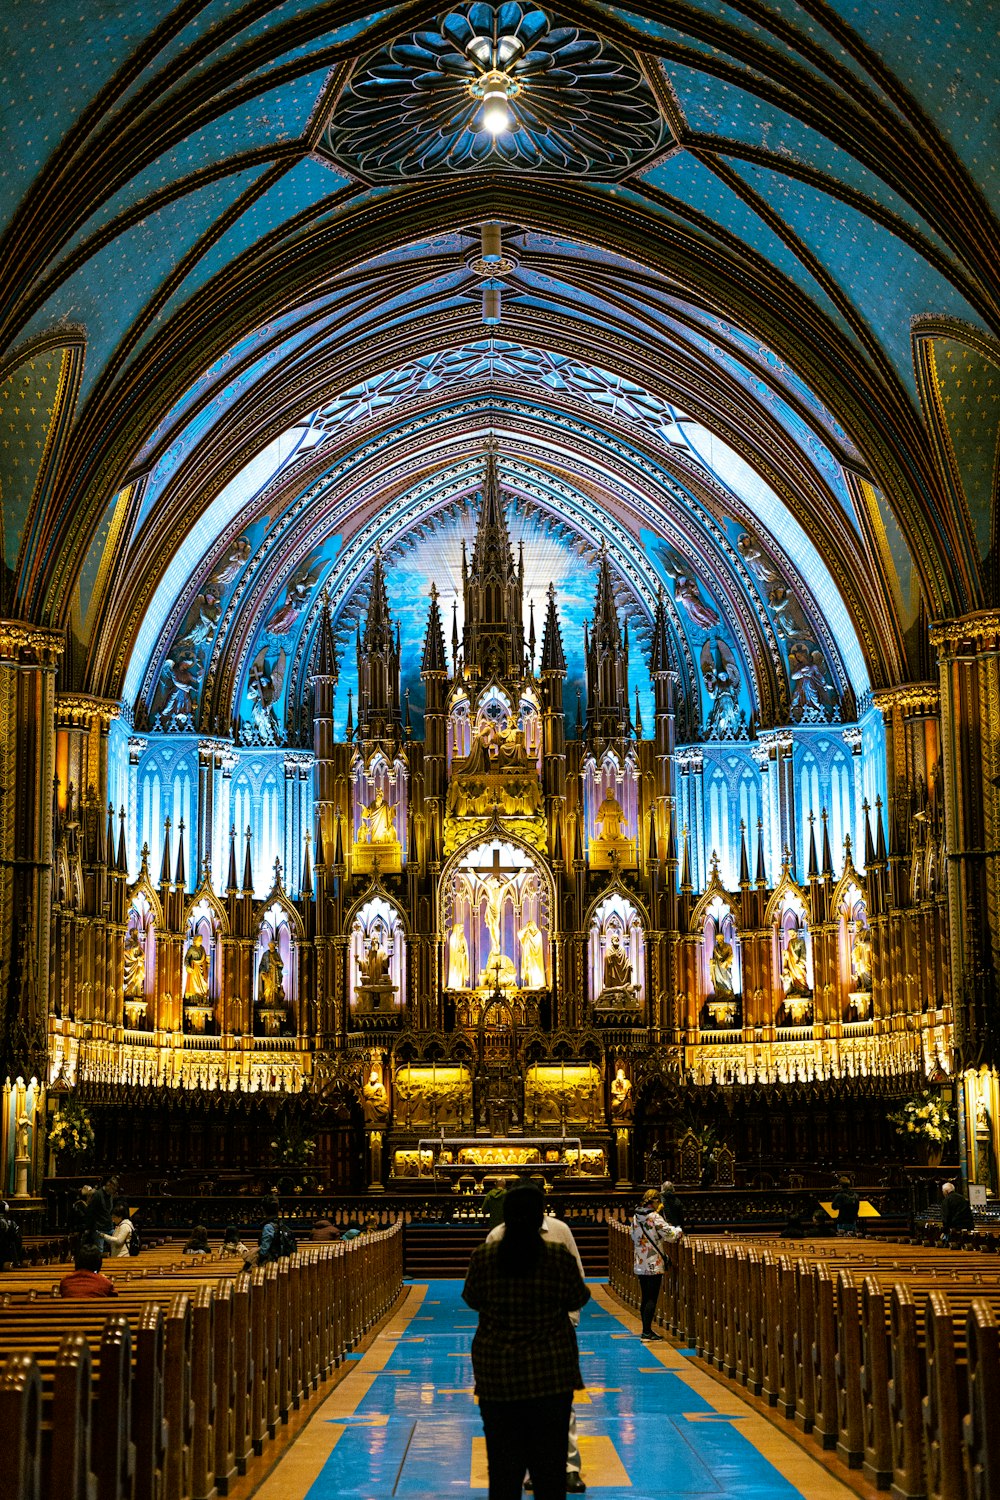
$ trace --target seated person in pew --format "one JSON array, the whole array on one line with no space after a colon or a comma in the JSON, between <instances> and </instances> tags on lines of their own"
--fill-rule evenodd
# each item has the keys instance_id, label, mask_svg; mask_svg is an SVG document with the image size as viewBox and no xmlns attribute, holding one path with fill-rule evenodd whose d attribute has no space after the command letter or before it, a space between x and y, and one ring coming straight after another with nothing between
<instances>
[{"instance_id":1,"label":"seated person in pew","mask_svg":"<svg viewBox=\"0 0 1000 1500\"><path fill-rule=\"evenodd\" d=\"M951 1232L956 1229L971 1230L975 1229L975 1221L972 1209L967 1197L956 1190L954 1183L947 1182L942 1185L942 1242L946 1245L950 1243Z\"/></svg>"},{"instance_id":2,"label":"seated person in pew","mask_svg":"<svg viewBox=\"0 0 1000 1500\"><path fill-rule=\"evenodd\" d=\"M339 1241L341 1237L340 1232L328 1218L319 1218L314 1221L310 1235L310 1243L327 1243Z\"/></svg>"},{"instance_id":3,"label":"seated person in pew","mask_svg":"<svg viewBox=\"0 0 1000 1500\"><path fill-rule=\"evenodd\" d=\"M62 1278L59 1288L61 1298L79 1299L116 1296L114 1284L100 1272L102 1261L101 1252L93 1244L83 1244L77 1250L74 1262L75 1270Z\"/></svg>"},{"instance_id":4,"label":"seated person in pew","mask_svg":"<svg viewBox=\"0 0 1000 1500\"><path fill-rule=\"evenodd\" d=\"M799 1210L791 1213L780 1231L781 1238L802 1238L831 1237L833 1225L826 1215L821 1205L814 1199L808 1202Z\"/></svg>"},{"instance_id":5,"label":"seated person in pew","mask_svg":"<svg viewBox=\"0 0 1000 1500\"><path fill-rule=\"evenodd\" d=\"M0 1271L6 1265L13 1269L26 1264L20 1226L15 1218L10 1212L8 1203L3 1199L0 1203Z\"/></svg>"},{"instance_id":6,"label":"seated person in pew","mask_svg":"<svg viewBox=\"0 0 1000 1500\"><path fill-rule=\"evenodd\" d=\"M131 1254L130 1243L135 1229L128 1215L127 1205L120 1201L115 1204L112 1213L113 1233L102 1235L105 1252L111 1258L126 1258Z\"/></svg>"},{"instance_id":7,"label":"seated person in pew","mask_svg":"<svg viewBox=\"0 0 1000 1500\"><path fill-rule=\"evenodd\" d=\"M239 1228L231 1224L226 1227L224 1234L224 1240L221 1253L226 1256L239 1256L245 1260L250 1253L250 1249L242 1240Z\"/></svg>"},{"instance_id":8,"label":"seated person in pew","mask_svg":"<svg viewBox=\"0 0 1000 1500\"><path fill-rule=\"evenodd\" d=\"M184 1254L198 1254L211 1255L211 1249L208 1239L208 1228L203 1225L196 1225L192 1231L191 1236L184 1249Z\"/></svg>"}]
</instances>

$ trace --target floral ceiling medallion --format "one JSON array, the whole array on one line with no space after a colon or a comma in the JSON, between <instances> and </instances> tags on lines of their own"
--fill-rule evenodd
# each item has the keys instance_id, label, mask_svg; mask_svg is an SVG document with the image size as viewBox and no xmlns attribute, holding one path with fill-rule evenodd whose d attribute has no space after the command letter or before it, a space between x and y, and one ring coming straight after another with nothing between
<instances>
[{"instance_id":1,"label":"floral ceiling medallion","mask_svg":"<svg viewBox=\"0 0 1000 1500\"><path fill-rule=\"evenodd\" d=\"M615 180L665 150L672 138L635 58L598 36L522 3L494 5L478 3L457 6L429 25L397 39L359 63L326 130L325 145L336 161L371 182L457 174L494 168L543 175L572 175L595 180ZM496 119L484 119L484 100L495 78L503 79L510 128L498 129Z\"/></svg>"}]
</instances>

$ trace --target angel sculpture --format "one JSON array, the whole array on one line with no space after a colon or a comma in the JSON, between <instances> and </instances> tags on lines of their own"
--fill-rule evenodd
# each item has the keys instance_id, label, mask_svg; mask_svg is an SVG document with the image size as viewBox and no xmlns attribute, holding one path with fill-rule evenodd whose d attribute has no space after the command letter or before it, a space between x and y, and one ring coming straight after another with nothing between
<instances>
[{"instance_id":1,"label":"angel sculpture","mask_svg":"<svg viewBox=\"0 0 1000 1500\"><path fill-rule=\"evenodd\" d=\"M273 705L279 700L283 686L287 660L285 650L280 650L273 666L268 661L268 648L264 647L258 654L250 668L247 691L251 701L253 722L262 743L275 745L280 739L280 725Z\"/></svg>"}]
</instances>

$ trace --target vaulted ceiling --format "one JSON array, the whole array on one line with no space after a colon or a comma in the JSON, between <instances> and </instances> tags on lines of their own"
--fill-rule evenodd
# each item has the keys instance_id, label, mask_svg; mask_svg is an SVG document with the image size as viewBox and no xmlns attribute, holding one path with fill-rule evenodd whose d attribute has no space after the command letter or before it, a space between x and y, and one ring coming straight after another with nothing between
<instances>
[{"instance_id":1,"label":"vaulted ceiling","mask_svg":"<svg viewBox=\"0 0 1000 1500\"><path fill-rule=\"evenodd\" d=\"M746 716L781 723L795 705L795 672L819 661L829 710L850 718L869 689L927 673L926 621L994 603L1000 386L997 132L1000 7L991 0L940 0L915 12L806 0L662 0L629 10L589 0L564 7L337 3L149 3L141 7L10 0L0 23L5 52L0 261L1 610L67 629L64 685L119 698L151 725L193 702L197 726L223 728L242 708L249 671L281 673L293 724L325 588L345 646L363 603L374 540L395 572L412 684L426 587L454 593L456 545L481 479L483 438L496 434L514 533L525 538L537 608L547 580L560 581L571 625L588 609L585 562L608 545L623 607L641 641L662 586L693 733L712 719L705 653L739 673ZM483 130L473 86L494 46L516 83L515 128L494 138ZM480 225L502 224L501 262L481 262ZM501 324L483 326L483 286L500 289Z\"/></svg>"}]
</instances>

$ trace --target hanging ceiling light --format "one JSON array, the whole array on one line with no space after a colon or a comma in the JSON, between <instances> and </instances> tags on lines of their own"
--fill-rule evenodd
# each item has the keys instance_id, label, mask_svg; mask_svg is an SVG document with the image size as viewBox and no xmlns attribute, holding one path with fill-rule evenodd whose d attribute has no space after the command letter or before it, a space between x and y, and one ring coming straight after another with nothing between
<instances>
[{"instance_id":1,"label":"hanging ceiling light","mask_svg":"<svg viewBox=\"0 0 1000 1500\"><path fill-rule=\"evenodd\" d=\"M515 122L508 103L521 92L521 84L508 73L494 66L469 83L470 94L484 102L480 117L479 128L486 131L494 138L511 130Z\"/></svg>"}]
</instances>

